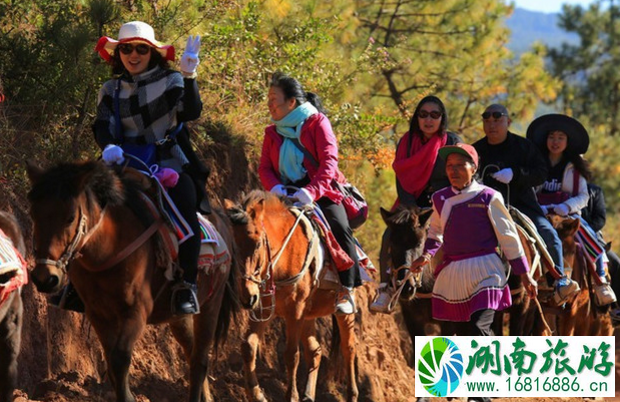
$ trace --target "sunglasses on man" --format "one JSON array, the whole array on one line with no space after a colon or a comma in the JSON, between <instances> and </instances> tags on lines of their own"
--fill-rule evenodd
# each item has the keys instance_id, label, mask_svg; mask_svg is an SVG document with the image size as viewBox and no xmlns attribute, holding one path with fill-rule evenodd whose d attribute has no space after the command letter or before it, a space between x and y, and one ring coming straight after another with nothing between
<instances>
[{"instance_id":1,"label":"sunglasses on man","mask_svg":"<svg viewBox=\"0 0 620 402\"><path fill-rule=\"evenodd\" d=\"M118 48L121 53L125 55L129 55L133 53L134 49L135 49L138 54L141 55L145 55L150 52L150 46L149 46L145 44L139 44L135 46L131 44L124 43L118 45Z\"/></svg>"},{"instance_id":2,"label":"sunglasses on man","mask_svg":"<svg viewBox=\"0 0 620 402\"><path fill-rule=\"evenodd\" d=\"M492 117L495 119L499 119L503 116L508 116L508 114L503 112L493 111L495 112L485 112L481 115L484 120L488 120L491 116Z\"/></svg>"},{"instance_id":3,"label":"sunglasses on man","mask_svg":"<svg viewBox=\"0 0 620 402\"><path fill-rule=\"evenodd\" d=\"M432 119L436 120L442 117L442 112L438 111L433 111L429 112L424 110L422 110L418 112L417 116L420 118L424 119L428 117L429 115Z\"/></svg>"}]
</instances>

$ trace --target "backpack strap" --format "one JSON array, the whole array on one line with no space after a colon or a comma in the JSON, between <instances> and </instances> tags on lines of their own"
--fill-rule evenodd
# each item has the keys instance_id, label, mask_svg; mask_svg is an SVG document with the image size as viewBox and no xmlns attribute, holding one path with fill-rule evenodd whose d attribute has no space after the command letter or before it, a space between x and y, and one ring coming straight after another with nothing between
<instances>
[{"instance_id":1,"label":"backpack strap","mask_svg":"<svg viewBox=\"0 0 620 402\"><path fill-rule=\"evenodd\" d=\"M318 168L319 166L319 162L314 157L301 143L298 138L292 138L290 139L297 148L302 151L305 157L309 159L314 166Z\"/></svg>"},{"instance_id":2,"label":"backpack strap","mask_svg":"<svg viewBox=\"0 0 620 402\"><path fill-rule=\"evenodd\" d=\"M573 172L573 186L572 197L574 197L578 195L579 189L579 179L580 175L579 172L574 169Z\"/></svg>"},{"instance_id":3,"label":"backpack strap","mask_svg":"<svg viewBox=\"0 0 620 402\"><path fill-rule=\"evenodd\" d=\"M120 103L119 99L120 95L121 80L122 79L118 78L116 88L114 92L114 102L115 124L116 131L115 134L115 138L121 142L119 143L124 143L124 137L121 123L120 118Z\"/></svg>"}]
</instances>

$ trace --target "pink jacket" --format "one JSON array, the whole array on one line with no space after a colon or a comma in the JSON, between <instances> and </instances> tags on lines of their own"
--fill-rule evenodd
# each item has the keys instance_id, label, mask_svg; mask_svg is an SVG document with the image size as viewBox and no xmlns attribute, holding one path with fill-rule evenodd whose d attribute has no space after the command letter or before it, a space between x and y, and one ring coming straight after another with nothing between
<instances>
[{"instance_id":1,"label":"pink jacket","mask_svg":"<svg viewBox=\"0 0 620 402\"><path fill-rule=\"evenodd\" d=\"M308 158L304 158L303 164L308 173L311 182L305 187L315 201L325 196L336 203L340 203L344 196L331 185L334 179L340 183L347 183L345 178L338 168L338 148L337 141L328 118L320 113L309 117L303 125L300 137L300 142L319 163L318 169ZM275 125L270 125L265 129L265 133L260 162L258 170L261 182L265 189L269 190L278 184L282 184L279 169L279 162L280 148L283 142L283 137L276 132Z\"/></svg>"}]
</instances>

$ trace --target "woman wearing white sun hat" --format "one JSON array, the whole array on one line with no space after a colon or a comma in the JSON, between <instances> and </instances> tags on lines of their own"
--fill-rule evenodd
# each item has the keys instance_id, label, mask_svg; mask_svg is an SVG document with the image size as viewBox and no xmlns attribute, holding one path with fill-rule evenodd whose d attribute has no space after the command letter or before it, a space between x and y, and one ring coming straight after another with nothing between
<instances>
[{"instance_id":1,"label":"woman wearing white sun hat","mask_svg":"<svg viewBox=\"0 0 620 402\"><path fill-rule=\"evenodd\" d=\"M124 154L130 154L138 158L148 166L157 165L159 169L168 168L177 172L179 176L176 184L168 189L168 193L194 233L179 246L179 263L183 270L183 280L176 285L173 297L173 305L176 314L196 314L199 310L196 294L197 265L200 247L200 229L196 213L197 209L208 213L208 206L199 203L200 186L195 185L196 169L201 170L198 174L206 175L189 144L188 134L182 123L197 119L202 111L202 105L196 81L196 72L199 62L200 36L189 37L185 51L180 62L181 73L172 69L168 65L175 57L174 46L161 44L156 38L152 26L140 21L134 21L121 25L117 40L107 37L100 38L94 50L112 66L113 78L105 83L99 92L96 121L93 126L96 141L103 151L102 158L109 165L125 163ZM131 166L144 169L139 163Z\"/></svg>"}]
</instances>

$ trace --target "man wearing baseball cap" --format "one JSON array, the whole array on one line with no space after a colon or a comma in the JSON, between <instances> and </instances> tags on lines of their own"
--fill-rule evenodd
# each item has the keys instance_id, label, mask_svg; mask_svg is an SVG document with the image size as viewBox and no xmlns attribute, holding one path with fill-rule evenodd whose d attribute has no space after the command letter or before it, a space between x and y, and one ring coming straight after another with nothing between
<instances>
[{"instance_id":1,"label":"man wearing baseball cap","mask_svg":"<svg viewBox=\"0 0 620 402\"><path fill-rule=\"evenodd\" d=\"M473 144L480 158L479 170L484 184L501 192L508 204L513 206L530 218L544 242L554 264L556 272L551 273L550 283L555 278L554 286L555 290L554 300L556 304L561 305L579 290L579 285L564 274L562 245L557 233L545 216L536 198L534 187L543 184L547 176L547 163L536 145L525 138L512 133L508 129L511 122L507 108L500 104L490 104L481 115L485 136Z\"/></svg>"}]
</instances>

